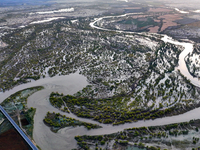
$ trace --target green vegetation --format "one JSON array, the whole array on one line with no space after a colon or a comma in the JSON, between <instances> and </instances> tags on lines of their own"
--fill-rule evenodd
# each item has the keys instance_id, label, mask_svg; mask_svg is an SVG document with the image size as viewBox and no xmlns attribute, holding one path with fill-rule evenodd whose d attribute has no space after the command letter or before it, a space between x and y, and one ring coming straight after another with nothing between
<instances>
[{"instance_id":1,"label":"green vegetation","mask_svg":"<svg viewBox=\"0 0 200 150\"><path fill-rule=\"evenodd\" d=\"M32 138L33 129L34 121L33 119L35 114L36 109L34 108L28 108L27 105L27 98L34 93L38 91L43 89L44 88L40 86L38 87L34 87L19 91L13 94L2 102L1 105L12 118L18 125L20 125L17 118L18 117L20 118L22 126L20 127L24 129L25 129L26 133L27 134Z\"/></svg>"},{"instance_id":2,"label":"green vegetation","mask_svg":"<svg viewBox=\"0 0 200 150\"><path fill-rule=\"evenodd\" d=\"M109 124L112 123L115 125L122 124L127 122L131 122L139 120L144 120L160 118L166 116L168 116L185 112L186 110L181 112L176 112L176 109L181 107L181 105L179 104L173 106L173 107L162 110L157 109L153 110L148 110L150 111L140 109L128 111L129 110L124 109L123 104L127 101L126 97L116 97L105 99L94 99L79 97L77 97L69 95L63 96L63 94L53 93L51 93L50 97L50 101L53 106L60 108L64 102L72 113L76 114L79 117L87 118L91 118L101 123ZM192 107L188 105L184 107L188 110L193 108Z\"/></svg>"},{"instance_id":3,"label":"green vegetation","mask_svg":"<svg viewBox=\"0 0 200 150\"><path fill-rule=\"evenodd\" d=\"M85 122L82 122L73 118L66 117L65 114L63 117L61 114L57 113L50 113L48 112L43 121L44 121L44 123L50 127L51 127L51 131L56 132L60 129L65 127L74 126L72 127L79 126L83 126L87 128L88 130L93 129L100 128L102 127L98 125Z\"/></svg>"},{"instance_id":4,"label":"green vegetation","mask_svg":"<svg viewBox=\"0 0 200 150\"><path fill-rule=\"evenodd\" d=\"M141 18L144 20L138 19L132 19L131 17L129 18L128 19L117 22L117 23L124 24L133 24L137 26L139 28L143 28L144 27L153 25L154 26L159 25L157 24L159 23L155 22L154 21L151 17L145 18Z\"/></svg>"},{"instance_id":5,"label":"green vegetation","mask_svg":"<svg viewBox=\"0 0 200 150\"><path fill-rule=\"evenodd\" d=\"M178 63L178 57L181 53L182 47L167 43L161 42L159 35L151 35L152 37L140 34L121 33L113 31L98 31L91 28L89 24L94 18L95 17L77 18L77 23L73 23L70 18L44 24L31 25L21 29L17 29L3 36L2 40L9 45L0 51L1 58L0 63L0 92L8 90L15 86L28 82L32 79L36 80L46 76L65 75L76 72L78 70L80 74L85 75L90 83L90 85L74 95L65 95L57 93L51 93L50 98L50 103L55 107L65 112L71 112L80 117L92 119L102 123L117 125L133 121L154 119L183 113L196 107L200 107L199 98L200 91L193 85L178 71L174 70ZM130 129L124 131L110 136L99 136L96 138L87 140L98 140L95 149L100 149L110 141L115 140L115 147L119 146L126 147L131 140L139 147L145 147L144 143L152 140L164 138L166 141L168 136L175 137L182 135L188 135L190 126L187 123L168 125L161 128L157 127ZM36 110L33 108L28 109L26 104L28 96L34 92L34 88L17 93L4 101L2 105L9 113L12 117L18 110L21 119L28 122L28 125L22 125L28 134L32 137L33 121L34 114ZM162 27L162 23L155 22L154 19L158 19L156 12L152 12L155 17L148 17L148 14L141 14L147 17L140 17L133 19L136 16L123 18L113 17L118 19L113 26L108 24L109 28L114 29L122 25L123 30L147 31L149 27L158 26ZM61 128L69 126L84 126L88 129L99 128L99 126L77 120L53 113L48 113L44 120L45 124L51 127L51 130L55 132ZM84 149L89 149L90 145L80 137L76 137L80 147ZM186 61L188 62L187 66L190 70L191 74L194 75L198 68L191 64L189 57ZM198 147L199 137L194 136L190 143ZM149 7L143 7L140 11L146 12ZM146 149L160 149L152 146ZM194 131L199 132L198 127L195 127ZM14 16L11 14L6 17L10 18ZM0 22L7 22L4 18ZM94 7L100 9L98 4ZM191 126L195 121L189 123ZM104 19L99 23L103 24ZM42 89L38 88L36 91ZM91 137L85 137L86 139Z\"/></svg>"},{"instance_id":6,"label":"green vegetation","mask_svg":"<svg viewBox=\"0 0 200 150\"><path fill-rule=\"evenodd\" d=\"M68 19L45 24L40 24L20 29L3 37L3 41L10 45L6 49L2 49L2 51L9 54L10 58L5 57L4 61L0 65L0 69L6 66L14 66L8 61L15 56L22 56L27 58L26 63L21 62L14 67L7 70L1 69L0 82L0 89L4 91L19 84L27 82L30 78L36 80L47 75L51 76L69 74L75 72L79 69L81 74L85 75L91 84L71 98L66 96L58 96L54 95L50 96L50 101L53 106L63 111L68 112L70 111L81 117L92 118L103 123L107 123L120 124L145 119L154 119L160 117L176 114L192 109L192 105L189 101L195 103L197 98L198 93L197 89L187 82L183 84L179 74L173 70L178 63L178 57L182 49L181 47L171 44L162 42L158 36L150 37L144 35L119 33L111 31L100 31L94 30L89 27L92 18L86 20L83 18L78 18L78 24L73 24ZM180 109L180 112L174 111L173 108ZM157 100L161 101L156 105ZM26 57L27 53L31 57ZM184 86L179 88L180 84ZM26 51L26 54L21 52Z\"/></svg>"},{"instance_id":7,"label":"green vegetation","mask_svg":"<svg viewBox=\"0 0 200 150\"><path fill-rule=\"evenodd\" d=\"M117 67L119 72L125 69L129 72L142 72L139 70L144 70L145 66L143 65L137 65L137 68L134 67L136 62L135 58L126 56L135 53L134 57L142 58L142 55L138 55L141 52L153 51L148 46L143 43L139 44L132 44L132 39L126 37L121 33L102 31L93 31L89 26L90 20L86 20L83 18L79 18L79 24L72 24L70 20L67 19L63 21L57 21L47 24L39 24L16 30L12 33L5 35L2 40L10 46L3 49L1 53L4 58L0 65L1 74L0 75L0 90L3 91L7 90L17 85L28 82L31 79L37 80L48 75L51 77L57 75L65 75L76 72L79 67L81 67L81 73L89 77L91 82L95 82L103 74L107 76L115 75L117 79L117 75L114 71ZM135 68L134 70L128 67L122 67L122 63L118 62L119 59L124 60L129 64ZM26 58L26 62L19 61L18 63L10 61L15 57L21 57ZM107 87L116 87L106 80L102 80L101 84L108 82ZM103 57L106 56L114 56L114 60L110 60L109 57ZM105 63L104 68L99 68L101 63ZM11 67L7 70L2 69L7 65ZM22 49L27 52L22 54ZM115 39L121 38L120 42ZM66 50L66 43L69 44ZM144 38L141 34L140 38ZM30 57L26 57L28 53ZM87 39L84 41L80 39ZM16 63L15 67L12 66ZM102 73L99 72L103 69ZM107 70L108 73L104 74ZM97 65L97 68L93 67ZM104 40L107 41L105 44Z\"/></svg>"},{"instance_id":8,"label":"green vegetation","mask_svg":"<svg viewBox=\"0 0 200 150\"><path fill-rule=\"evenodd\" d=\"M50 100L49 98L51 104L55 107L65 112L69 113L69 111L67 107L64 107L63 109L60 107L65 106L63 99L62 100L63 94L56 93L52 92L50 96Z\"/></svg>"},{"instance_id":9,"label":"green vegetation","mask_svg":"<svg viewBox=\"0 0 200 150\"><path fill-rule=\"evenodd\" d=\"M31 108L29 109L25 112L21 112L24 113L24 117L28 122L28 124L26 125L22 125L22 126L26 131L29 136L33 138L33 133L34 121L34 117L36 110L35 108ZM23 118L20 119L22 120ZM20 116L22 117L22 115Z\"/></svg>"},{"instance_id":10,"label":"green vegetation","mask_svg":"<svg viewBox=\"0 0 200 150\"><path fill-rule=\"evenodd\" d=\"M157 145L162 145L163 144L169 148L169 150L173 144L173 147L178 148L191 147L191 143L194 145L198 146L199 145L195 145L199 142L199 137L200 137L198 132L196 129L200 127L200 120L192 120L189 122L187 122L172 124L161 126L142 127L138 128L132 128L126 129L123 131L111 134L106 135L88 136L87 135L81 136L76 136L75 138L79 147L79 149L83 148L84 149L90 149L95 145L96 147L104 149L105 144L109 145L113 147L113 149L125 149L133 147L133 146L134 145L128 143L135 143L134 147L145 148L148 150L159 150L162 148L158 146L148 146L149 143ZM194 135L194 131L196 132L195 137ZM183 138L181 141L179 137ZM192 139L189 142L188 139ZM161 139L163 140L158 140ZM93 143L92 145L90 144Z\"/></svg>"},{"instance_id":11,"label":"green vegetation","mask_svg":"<svg viewBox=\"0 0 200 150\"><path fill-rule=\"evenodd\" d=\"M200 54L200 46L196 45L194 45L194 50L185 57L185 62L188 70L193 77L198 77L199 79L200 75L199 74L200 66L198 62L198 61L197 57L198 58Z\"/></svg>"}]
</instances>

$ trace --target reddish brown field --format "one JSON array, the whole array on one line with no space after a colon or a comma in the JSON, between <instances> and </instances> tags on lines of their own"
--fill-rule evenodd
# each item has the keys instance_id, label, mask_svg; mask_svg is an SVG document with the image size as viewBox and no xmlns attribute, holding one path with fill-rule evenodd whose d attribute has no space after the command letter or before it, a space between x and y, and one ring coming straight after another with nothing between
<instances>
[{"instance_id":1,"label":"reddish brown field","mask_svg":"<svg viewBox=\"0 0 200 150\"><path fill-rule=\"evenodd\" d=\"M164 31L166 29L171 26L175 26L179 25L174 21L178 20L183 19L184 14L177 14L173 13L174 14L168 13L173 11L173 10L165 8L150 8L149 12L155 12L155 15L163 14L161 15L155 19L154 20L154 21L159 23L160 21L161 23L161 19L163 20L163 24L160 31L157 30L159 30L159 26L151 27L149 27L150 33L155 33ZM130 16L134 19L141 19L139 18L143 19L148 17L152 17L154 16L155 18L154 14L150 13L152 14L146 15L142 14L134 15ZM197 23L190 24L193 26L200 26L200 22L195 22ZM164 14L159 12L166 12L165 15L162 15ZM133 7L129 8L130 9Z\"/></svg>"},{"instance_id":2,"label":"reddish brown field","mask_svg":"<svg viewBox=\"0 0 200 150\"><path fill-rule=\"evenodd\" d=\"M150 7L149 12L169 12L174 11L172 9L160 8L151 8Z\"/></svg>"},{"instance_id":3,"label":"reddish brown field","mask_svg":"<svg viewBox=\"0 0 200 150\"><path fill-rule=\"evenodd\" d=\"M158 19L165 19L163 21L163 25L161 29L161 31L164 31L167 27L171 26L175 26L179 25L175 22L174 21L178 20L183 18L183 15L179 14L166 14L168 15L159 16Z\"/></svg>"},{"instance_id":4,"label":"reddish brown field","mask_svg":"<svg viewBox=\"0 0 200 150\"><path fill-rule=\"evenodd\" d=\"M7 131L0 135L0 150L29 150L29 146L25 143L23 139L15 129L11 129Z\"/></svg>"},{"instance_id":5,"label":"reddish brown field","mask_svg":"<svg viewBox=\"0 0 200 150\"><path fill-rule=\"evenodd\" d=\"M153 33L157 33L159 29L159 27L157 26L153 27L150 27L149 29L150 31L148 32Z\"/></svg>"},{"instance_id":6,"label":"reddish brown field","mask_svg":"<svg viewBox=\"0 0 200 150\"><path fill-rule=\"evenodd\" d=\"M141 9L141 7L126 7L128 8L124 8L127 9Z\"/></svg>"},{"instance_id":7,"label":"reddish brown field","mask_svg":"<svg viewBox=\"0 0 200 150\"><path fill-rule=\"evenodd\" d=\"M188 26L193 27L200 27L200 21L196 22L186 25Z\"/></svg>"}]
</instances>

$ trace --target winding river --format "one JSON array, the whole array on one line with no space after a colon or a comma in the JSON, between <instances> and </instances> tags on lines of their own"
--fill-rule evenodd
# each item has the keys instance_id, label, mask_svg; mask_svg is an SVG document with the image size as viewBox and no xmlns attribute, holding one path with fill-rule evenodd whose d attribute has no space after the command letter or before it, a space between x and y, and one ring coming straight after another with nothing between
<instances>
[{"instance_id":1,"label":"winding river","mask_svg":"<svg viewBox=\"0 0 200 150\"><path fill-rule=\"evenodd\" d=\"M46 88L35 93L28 98L28 107L32 107L36 108L36 113L34 119L34 126L33 137L36 143L43 149L53 150L68 149L76 148L76 141L74 140L74 136L79 135L85 135L83 134L91 135L108 134L116 132L121 131L127 128L147 126L163 125L167 124L176 123L192 120L190 119L199 119L200 107L186 113L176 116L162 118L154 120L140 121L133 123L127 123L123 125L114 126L110 125L101 124L92 120L88 119L80 118L72 114L62 112L51 106L48 99L51 92L59 92L65 94L72 94L80 90L88 85L87 78L76 73L65 76L57 76L49 79L49 77L18 86L4 93L0 93L0 103L6 98L12 94L20 90L31 87L40 85ZM49 128L43 123L43 119L48 111L51 112L58 112L67 116L84 121L101 125L104 128L89 130L83 127L75 127L77 128L69 127L60 130L56 133L51 132ZM192 77L189 73L185 64L184 59L187 54L193 51L193 43L179 42L165 35L163 35L162 41L167 42L185 47L179 58L179 66L175 69L179 69L183 75L190 79L193 84L200 87L198 79ZM103 18L100 18L89 24L91 27L102 30L109 30L95 26L95 23ZM117 31L120 32L125 32L123 31Z\"/></svg>"}]
</instances>

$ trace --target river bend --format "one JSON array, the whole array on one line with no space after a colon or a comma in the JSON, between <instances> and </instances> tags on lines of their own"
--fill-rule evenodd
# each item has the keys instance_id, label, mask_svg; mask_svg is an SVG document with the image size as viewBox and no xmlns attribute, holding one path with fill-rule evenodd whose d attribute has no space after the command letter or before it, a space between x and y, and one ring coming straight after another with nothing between
<instances>
[{"instance_id":1,"label":"river bend","mask_svg":"<svg viewBox=\"0 0 200 150\"><path fill-rule=\"evenodd\" d=\"M36 143L43 149L53 150L68 149L76 148L76 141L74 140L74 136L79 135L96 135L109 134L124 130L124 129L129 128L147 126L153 126L169 124L174 123L178 123L188 121L192 119L200 119L199 113L200 111L200 107L193 110L177 116L167 117L154 120L139 121L132 123L128 123L121 125L115 126L102 124L92 120L88 119L80 118L72 114L65 113L60 111L52 106L49 102L49 96L51 92L57 92L65 94L73 94L80 90L88 85L87 79L83 76L76 73L65 76L58 76L51 78L46 78L31 82L26 84L20 85L10 90L0 94L0 103L4 100L9 96L20 90L31 87L36 86L44 86L44 89L35 93L28 98L28 107L32 107L36 108L36 113L34 119L34 124L33 137ZM42 122L45 116L48 111L53 112L60 113L68 117L72 117L79 120L98 124L104 128L89 130L83 127L75 127L77 128L69 127L60 130L56 133L51 132L49 128ZM184 46L184 49L179 57L179 66L175 69L179 69L184 76L191 80L192 83L200 88L199 82L197 78L193 78L188 71L184 59L187 54L193 51L193 43L180 42L176 41L169 36L163 35L162 41L174 44ZM101 30L105 30L109 31L109 29L105 29L95 26L95 23L104 18L100 18L89 24L92 27ZM124 32L126 33L133 33L135 32ZM123 32L125 31L117 31L119 32Z\"/></svg>"}]
</instances>

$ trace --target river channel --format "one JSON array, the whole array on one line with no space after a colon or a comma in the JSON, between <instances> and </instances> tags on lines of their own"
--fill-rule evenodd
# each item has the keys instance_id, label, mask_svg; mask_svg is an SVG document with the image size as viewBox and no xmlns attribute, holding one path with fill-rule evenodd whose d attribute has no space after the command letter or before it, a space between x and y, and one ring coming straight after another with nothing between
<instances>
[{"instance_id":1,"label":"river channel","mask_svg":"<svg viewBox=\"0 0 200 150\"><path fill-rule=\"evenodd\" d=\"M26 84L20 85L10 90L0 94L0 103L9 96L14 93L20 90L31 87L40 85L46 88L35 93L28 98L28 107L32 107L36 108L36 113L34 119L34 124L33 137L36 143L44 150L48 149L49 150L54 150L69 149L76 148L76 141L74 140L74 136L79 135L95 135L110 134L116 132L121 131L127 128L139 127L146 126L153 126L162 125L181 122L188 121L192 119L199 119L200 107L186 113L176 116L162 118L154 120L139 121L132 123L128 123L121 125L116 126L101 124L92 120L88 119L80 118L72 114L64 113L53 107L51 105L49 102L49 96L51 92L59 92L65 94L72 94L80 90L88 85L87 78L76 73L65 76L58 76L51 78L50 77L31 82ZM83 127L69 127L59 130L57 134L50 131L49 127L43 124L43 120L45 116L48 111L51 112L58 112L68 117L72 117L79 120L98 124L104 128L89 130ZM193 84L200 87L198 79L192 77L189 73L186 66L184 59L187 54L193 51L193 44L188 42L182 42L176 41L170 37L163 35L162 41L167 42L174 44L183 46L185 48L179 57L179 66L175 69L179 69L183 75L190 79ZM109 30L101 28L95 26L96 21L95 21L90 24L91 27L102 30ZM96 20L101 20L100 18ZM123 32L122 30L118 32Z\"/></svg>"}]
</instances>

